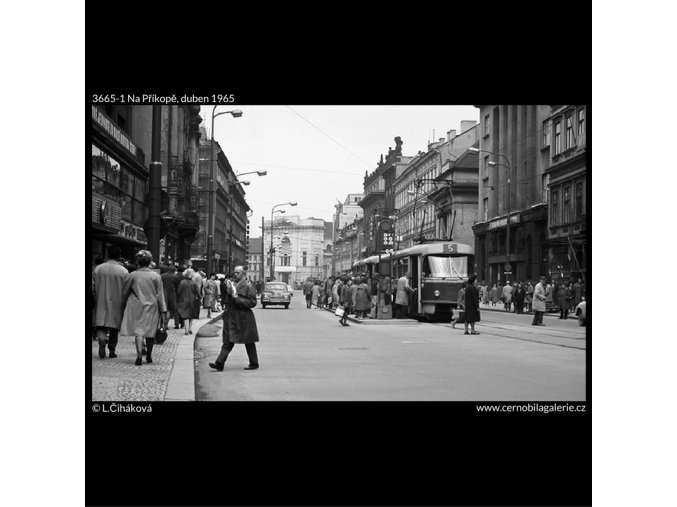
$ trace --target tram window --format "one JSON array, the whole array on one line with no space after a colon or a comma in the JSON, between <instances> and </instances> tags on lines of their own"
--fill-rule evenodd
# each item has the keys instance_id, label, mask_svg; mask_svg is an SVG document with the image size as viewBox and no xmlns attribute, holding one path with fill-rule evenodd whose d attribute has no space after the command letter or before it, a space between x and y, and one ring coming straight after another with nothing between
<instances>
[{"instance_id":1,"label":"tram window","mask_svg":"<svg viewBox=\"0 0 677 507\"><path fill-rule=\"evenodd\" d=\"M432 277L457 278L468 278L468 257L451 257L447 256L443 257L437 256L427 256L424 266L424 270Z\"/></svg>"}]
</instances>

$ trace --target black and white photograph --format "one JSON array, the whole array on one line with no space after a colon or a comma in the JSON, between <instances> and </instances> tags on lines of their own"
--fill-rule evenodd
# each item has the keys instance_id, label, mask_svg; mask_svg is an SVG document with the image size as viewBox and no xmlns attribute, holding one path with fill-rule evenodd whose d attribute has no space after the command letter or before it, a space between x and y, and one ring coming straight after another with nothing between
<instances>
[{"instance_id":1,"label":"black and white photograph","mask_svg":"<svg viewBox=\"0 0 677 507\"><path fill-rule=\"evenodd\" d=\"M91 374L92 402L191 401L511 401L524 403L513 410L549 410L536 402L568 402L555 410L585 411L589 259L587 142L588 110L585 104L552 105L374 106L241 105L231 96L102 94L91 97ZM124 406L101 406L106 410L124 410Z\"/></svg>"}]
</instances>

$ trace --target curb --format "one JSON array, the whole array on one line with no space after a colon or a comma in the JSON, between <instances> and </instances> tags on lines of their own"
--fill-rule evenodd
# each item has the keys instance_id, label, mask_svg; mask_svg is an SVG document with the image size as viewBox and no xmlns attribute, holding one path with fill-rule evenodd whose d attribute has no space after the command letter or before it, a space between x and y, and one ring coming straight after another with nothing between
<instances>
[{"instance_id":1,"label":"curb","mask_svg":"<svg viewBox=\"0 0 677 507\"><path fill-rule=\"evenodd\" d=\"M354 317L349 316L345 319L354 323L366 325L403 325L412 324L416 325L421 323L415 320L407 318L408 319L358 319ZM330 312L334 315L334 310L323 308L323 310Z\"/></svg>"},{"instance_id":2,"label":"curb","mask_svg":"<svg viewBox=\"0 0 677 507\"><path fill-rule=\"evenodd\" d=\"M197 333L203 325L210 324L220 320L221 314L219 316L199 321L194 320L192 328L193 334L193 340L180 341L177 348L163 401L195 401L195 366L194 351L197 338Z\"/></svg>"}]
</instances>

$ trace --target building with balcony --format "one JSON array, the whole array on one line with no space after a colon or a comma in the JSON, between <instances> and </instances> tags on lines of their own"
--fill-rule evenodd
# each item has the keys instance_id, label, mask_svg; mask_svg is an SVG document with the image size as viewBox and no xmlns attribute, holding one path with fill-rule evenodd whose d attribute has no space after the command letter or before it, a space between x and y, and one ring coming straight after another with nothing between
<instances>
[{"instance_id":1,"label":"building with balcony","mask_svg":"<svg viewBox=\"0 0 677 507\"><path fill-rule=\"evenodd\" d=\"M535 279L542 274L548 274L548 197L550 154L543 143L550 144L550 131L543 127L549 127L552 110L551 106L535 105L479 105L480 118L479 133L479 218L473 229L475 235L476 271L480 280L485 280L490 284L498 281ZM510 233L508 237L508 215L510 219Z\"/></svg>"}]
</instances>

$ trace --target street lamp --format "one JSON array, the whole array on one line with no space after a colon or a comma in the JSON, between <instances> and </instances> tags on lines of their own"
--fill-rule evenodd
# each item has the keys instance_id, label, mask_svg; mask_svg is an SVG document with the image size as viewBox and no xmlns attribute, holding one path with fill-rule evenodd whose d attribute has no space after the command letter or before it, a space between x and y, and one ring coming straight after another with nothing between
<instances>
[{"instance_id":1,"label":"street lamp","mask_svg":"<svg viewBox=\"0 0 677 507\"><path fill-rule=\"evenodd\" d=\"M211 142L210 169L209 192L208 232L207 241L207 274L215 271L212 266L213 231L214 198L213 194L214 176L215 154L214 123L215 116L216 117L223 114L231 114L233 117L238 118L242 116L243 112L238 109L229 111L225 111L215 114L215 111L218 106L216 104L213 108L211 118Z\"/></svg>"},{"instance_id":2,"label":"street lamp","mask_svg":"<svg viewBox=\"0 0 677 507\"><path fill-rule=\"evenodd\" d=\"M506 155L486 150L470 147L468 151L477 152L483 152L493 154L504 158L506 163L507 164L501 164L494 162L487 162L491 166L501 166L507 168L508 196L508 209L506 229L506 261L504 274L506 275L506 280L508 280L507 275L512 275L512 268L510 264L510 218L511 210L510 199L511 167L510 161Z\"/></svg>"},{"instance_id":3,"label":"street lamp","mask_svg":"<svg viewBox=\"0 0 677 507\"><path fill-rule=\"evenodd\" d=\"M270 265L270 277L272 281L274 274L274 266L273 243L273 215L276 207L287 205L293 206L297 206L297 202L285 202L287 203L276 204L271 210L271 227L270 256L271 260ZM281 213L284 213L284 210L277 210Z\"/></svg>"}]
</instances>

